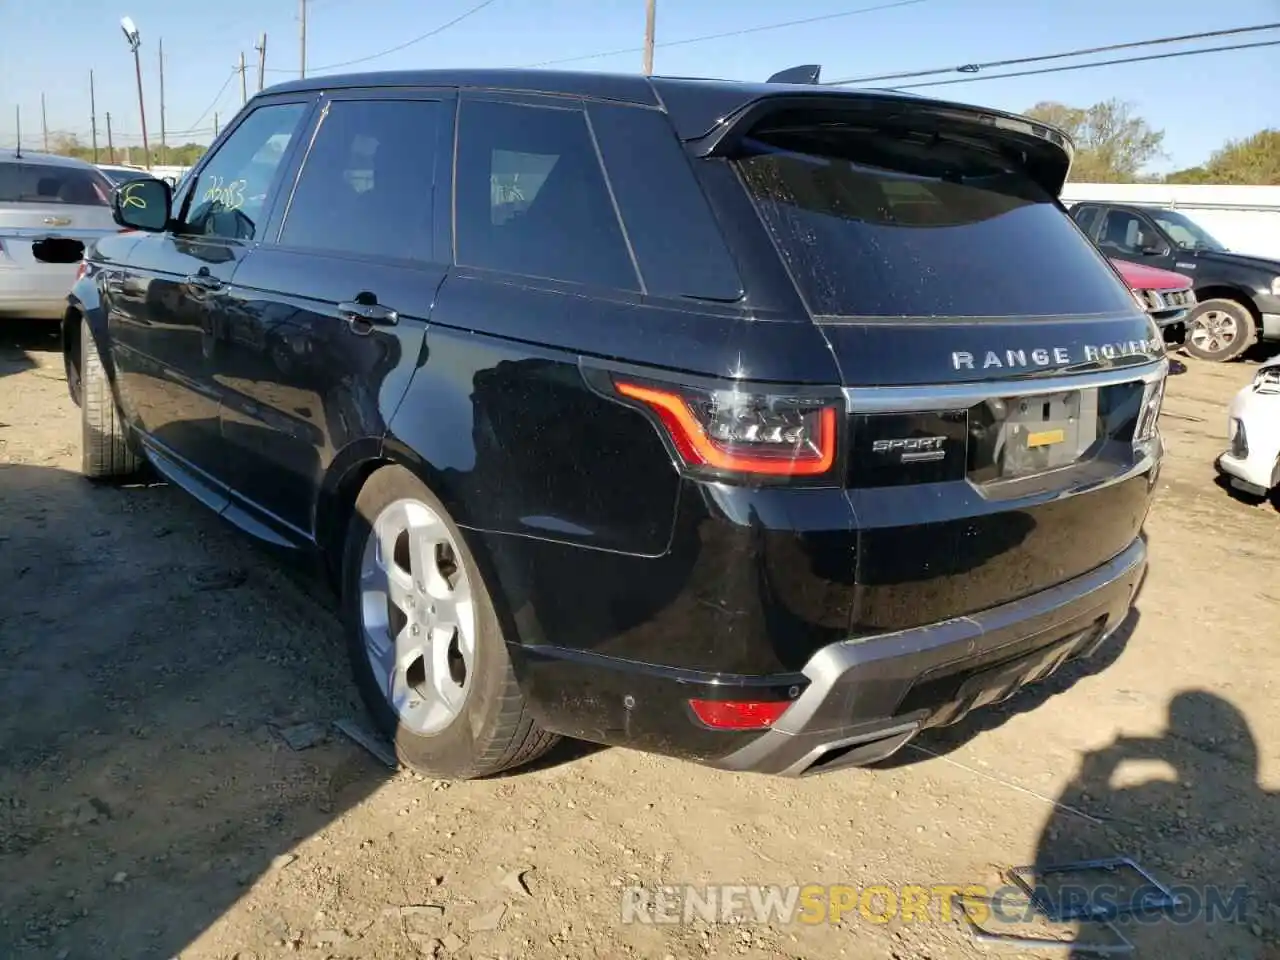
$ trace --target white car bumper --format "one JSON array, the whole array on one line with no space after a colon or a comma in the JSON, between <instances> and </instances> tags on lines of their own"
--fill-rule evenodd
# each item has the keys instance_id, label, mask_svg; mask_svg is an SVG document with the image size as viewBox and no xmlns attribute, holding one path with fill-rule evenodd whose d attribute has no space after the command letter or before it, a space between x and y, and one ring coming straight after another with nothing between
<instances>
[{"instance_id":1,"label":"white car bumper","mask_svg":"<svg viewBox=\"0 0 1280 960\"><path fill-rule=\"evenodd\" d=\"M1280 393L1258 393L1252 385L1241 390L1232 401L1228 415L1228 435L1231 446L1217 461L1218 469L1232 479L1233 485L1248 492L1261 495L1280 485Z\"/></svg>"}]
</instances>

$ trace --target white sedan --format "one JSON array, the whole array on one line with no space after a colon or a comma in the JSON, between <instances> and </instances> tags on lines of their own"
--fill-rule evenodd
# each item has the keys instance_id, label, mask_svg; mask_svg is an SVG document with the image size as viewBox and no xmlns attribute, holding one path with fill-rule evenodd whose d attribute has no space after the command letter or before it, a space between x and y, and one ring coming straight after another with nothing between
<instances>
[{"instance_id":1,"label":"white sedan","mask_svg":"<svg viewBox=\"0 0 1280 960\"><path fill-rule=\"evenodd\" d=\"M1233 487L1249 494L1264 496L1280 485L1280 356L1262 365L1252 383L1239 391L1230 405L1228 424L1229 450L1219 456L1217 468L1228 477Z\"/></svg>"}]
</instances>

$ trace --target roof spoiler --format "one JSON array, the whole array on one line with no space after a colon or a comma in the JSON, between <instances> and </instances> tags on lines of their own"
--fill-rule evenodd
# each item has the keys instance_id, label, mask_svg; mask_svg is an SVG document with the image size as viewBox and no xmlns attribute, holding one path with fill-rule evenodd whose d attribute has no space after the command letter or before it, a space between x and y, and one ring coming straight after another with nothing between
<instances>
[{"instance_id":1,"label":"roof spoiler","mask_svg":"<svg viewBox=\"0 0 1280 960\"><path fill-rule=\"evenodd\" d=\"M788 68L774 74L768 78L767 83L773 83L818 84L822 65L814 64L808 64Z\"/></svg>"},{"instance_id":2,"label":"roof spoiler","mask_svg":"<svg viewBox=\"0 0 1280 960\"><path fill-rule=\"evenodd\" d=\"M920 132L952 133L967 137L979 137L998 144L1022 165L1033 179L1056 198L1062 192L1074 155L1074 144L1063 131L1029 118L969 105L930 100L891 91L870 91L853 94L824 87L822 91L781 91L765 93L729 114L703 136L686 140L687 148L696 157L729 156L735 154L750 131L766 118L793 110L813 114L828 113L834 118L856 124L887 125Z\"/></svg>"}]
</instances>

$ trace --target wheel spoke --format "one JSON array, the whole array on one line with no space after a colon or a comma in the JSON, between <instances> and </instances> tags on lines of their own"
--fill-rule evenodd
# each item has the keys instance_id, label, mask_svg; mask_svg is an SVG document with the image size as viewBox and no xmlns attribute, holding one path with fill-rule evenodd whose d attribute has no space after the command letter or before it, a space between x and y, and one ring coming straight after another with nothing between
<instances>
[{"instance_id":1,"label":"wheel spoke","mask_svg":"<svg viewBox=\"0 0 1280 960\"><path fill-rule=\"evenodd\" d=\"M398 711L407 708L411 702L420 698L410 686L408 680L408 673L413 664L420 659L426 659L429 663L430 651L424 647L423 638L416 624L408 624L397 634L394 645L394 654L391 658L387 693L389 698Z\"/></svg>"},{"instance_id":2,"label":"wheel spoke","mask_svg":"<svg viewBox=\"0 0 1280 960\"><path fill-rule=\"evenodd\" d=\"M461 707L465 694L464 687L455 682L450 668L449 657L451 637L442 631L436 631L431 645L428 681L432 688L451 712L455 712Z\"/></svg>"}]
</instances>

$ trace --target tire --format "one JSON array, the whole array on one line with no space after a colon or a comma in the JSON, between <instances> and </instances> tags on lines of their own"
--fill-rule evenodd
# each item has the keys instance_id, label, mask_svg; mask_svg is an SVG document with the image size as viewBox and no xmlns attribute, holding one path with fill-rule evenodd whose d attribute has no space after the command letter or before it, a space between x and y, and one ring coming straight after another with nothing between
<instances>
[{"instance_id":1,"label":"tire","mask_svg":"<svg viewBox=\"0 0 1280 960\"><path fill-rule=\"evenodd\" d=\"M531 762L552 747L559 737L542 731L529 714L510 661L505 638L482 574L458 529L439 500L409 471L393 464L373 472L359 494L345 540L342 568L342 610L351 667L360 693L378 728L394 743L398 758L410 769L436 778L463 780L487 776ZM390 550L374 547L379 541L393 546ZM386 668L394 658L403 668Z\"/></svg>"},{"instance_id":2,"label":"tire","mask_svg":"<svg viewBox=\"0 0 1280 960\"><path fill-rule=\"evenodd\" d=\"M1187 322L1187 331L1184 345L1189 355L1203 361L1224 362L1238 358L1256 342L1258 333L1252 314L1246 306L1233 300L1223 299L1210 299L1199 304Z\"/></svg>"},{"instance_id":3,"label":"tire","mask_svg":"<svg viewBox=\"0 0 1280 960\"><path fill-rule=\"evenodd\" d=\"M86 321L82 319L80 334L81 359L79 385L82 434L82 474L90 479L116 479L134 476L141 471L144 462L129 444L124 423L116 406L109 381L99 355L96 343Z\"/></svg>"}]
</instances>

